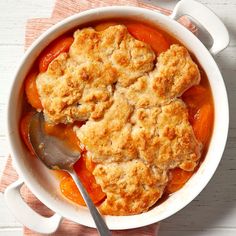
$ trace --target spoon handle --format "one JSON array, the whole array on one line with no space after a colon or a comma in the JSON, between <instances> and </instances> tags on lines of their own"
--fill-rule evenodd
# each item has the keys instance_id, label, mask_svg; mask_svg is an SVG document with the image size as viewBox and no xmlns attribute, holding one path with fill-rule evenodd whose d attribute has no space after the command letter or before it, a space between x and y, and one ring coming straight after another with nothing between
<instances>
[{"instance_id":1,"label":"spoon handle","mask_svg":"<svg viewBox=\"0 0 236 236\"><path fill-rule=\"evenodd\" d=\"M86 204L89 209L94 221L100 236L110 236L112 235L110 230L108 228L102 217L95 206L88 194L84 187L79 178L73 169L69 171L68 171L71 176L76 184Z\"/></svg>"}]
</instances>

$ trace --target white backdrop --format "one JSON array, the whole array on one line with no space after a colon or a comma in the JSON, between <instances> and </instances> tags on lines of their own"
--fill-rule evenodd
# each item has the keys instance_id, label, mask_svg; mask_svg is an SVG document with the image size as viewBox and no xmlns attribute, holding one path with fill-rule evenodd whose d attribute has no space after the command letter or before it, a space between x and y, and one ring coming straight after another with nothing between
<instances>
[{"instance_id":1,"label":"white backdrop","mask_svg":"<svg viewBox=\"0 0 236 236\"><path fill-rule=\"evenodd\" d=\"M230 126L229 137L223 159L215 175L204 191L193 202L180 212L168 219L162 222L160 236L185 236L189 235L194 236L231 236L236 235L236 101L236 4L236 0L199 0L208 6L218 14L226 25L229 31L231 40L229 47L217 56L216 60L220 67L224 77L229 96L230 106ZM5 113L7 97L9 86L12 80L13 73L24 51L24 30L26 19L30 18L45 17L49 17L55 0L42 0L38 1L26 0L0 0L0 173L1 173L8 155L7 144L5 134ZM22 235L22 226L15 220L6 207L3 198L2 194L0 194L0 236L17 236ZM179 1L173 0L150 0L151 3L171 9Z\"/></svg>"}]
</instances>

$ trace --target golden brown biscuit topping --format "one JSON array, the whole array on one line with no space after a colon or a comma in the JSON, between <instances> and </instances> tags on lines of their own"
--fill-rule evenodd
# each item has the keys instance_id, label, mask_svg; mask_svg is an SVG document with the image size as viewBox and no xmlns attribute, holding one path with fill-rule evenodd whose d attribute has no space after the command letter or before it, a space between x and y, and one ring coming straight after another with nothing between
<instances>
[{"instance_id":1,"label":"golden brown biscuit topping","mask_svg":"<svg viewBox=\"0 0 236 236\"><path fill-rule=\"evenodd\" d=\"M128 32L125 26L119 25L110 27L103 31L97 32L91 28L75 31L74 36L74 42L71 47L69 53L64 53L58 56L49 66L46 72L38 75L37 84L46 119L53 123L71 123L76 120L83 120L88 121L80 128L75 128L77 136L82 144L86 147L88 154L96 164L93 174L107 196L106 200L101 204L100 209L104 214L119 215L137 214L148 210L162 195L168 180L168 170L177 167L187 170L193 170L197 164L201 154L201 145L196 139L188 119L188 111L184 103L179 97L189 88L200 81L200 74L197 66L192 60L187 50L183 46L173 45L165 52L156 57L154 53L148 45L133 38Z\"/></svg>"},{"instance_id":2,"label":"golden brown biscuit topping","mask_svg":"<svg viewBox=\"0 0 236 236\"><path fill-rule=\"evenodd\" d=\"M111 27L104 31L98 32L91 28L86 28L81 30L77 30L74 34L74 41L68 53L63 53L50 63L48 70L44 73L40 73L37 79L37 84L46 119L52 123L71 123L76 120L98 119L102 118L106 110L111 106L113 99L113 88L116 83L122 86L127 86L131 84L138 78L153 68L154 64L155 54L148 45L133 38L128 32L125 26L120 25Z\"/></svg>"}]
</instances>

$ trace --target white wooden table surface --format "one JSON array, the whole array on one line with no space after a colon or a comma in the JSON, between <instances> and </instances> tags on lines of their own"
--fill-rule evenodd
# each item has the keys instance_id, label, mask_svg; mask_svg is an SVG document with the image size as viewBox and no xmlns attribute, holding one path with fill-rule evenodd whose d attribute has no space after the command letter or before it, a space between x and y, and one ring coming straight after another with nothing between
<instances>
[{"instance_id":1,"label":"white wooden table surface","mask_svg":"<svg viewBox=\"0 0 236 236\"><path fill-rule=\"evenodd\" d=\"M199 0L212 9L219 15L226 25L229 31L231 40L229 47L217 56L216 60L220 67L225 81L228 92L230 105L230 127L228 140L224 156L216 173L211 181L202 193L190 204L180 212L166 220L161 225L160 236L185 236L189 235L194 236L231 236L236 235L236 0ZM49 17L55 0L42 0L38 1L26 0L0 0L0 173L1 173L8 155L7 144L5 134L5 113L7 97L9 86L13 78L13 73L23 53L24 35L24 30L26 18ZM6 208L2 194L0 194L0 236L17 236L22 235L22 226L14 218ZM172 9L177 0L151 0L152 3Z\"/></svg>"}]
</instances>

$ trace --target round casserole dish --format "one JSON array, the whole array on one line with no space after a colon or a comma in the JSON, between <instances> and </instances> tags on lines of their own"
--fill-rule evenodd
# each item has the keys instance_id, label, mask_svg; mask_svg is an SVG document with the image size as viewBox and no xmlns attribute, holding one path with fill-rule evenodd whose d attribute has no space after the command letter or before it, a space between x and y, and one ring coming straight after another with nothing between
<instances>
[{"instance_id":1,"label":"round casserole dish","mask_svg":"<svg viewBox=\"0 0 236 236\"><path fill-rule=\"evenodd\" d=\"M52 41L64 33L81 25L96 20L102 20L112 18L124 18L133 19L137 18L141 20L150 22L154 25L161 26L161 28L180 41L189 51L193 53L206 73L211 87L215 106L215 115L214 128L209 149L205 158L199 169L183 187L159 205L142 214L129 216L104 216L105 220L109 228L114 230L135 228L151 224L162 220L174 214L188 204L202 191L213 175L221 159L227 139L229 116L227 95L222 76L217 65L212 57L225 48L229 42L228 32L223 24L216 15L203 5L193 0L182 0L176 6L171 16L166 16L150 10L135 7L121 6L116 6L92 9L72 16L55 25L39 37L26 52L16 72L14 81L12 85L8 102L8 117L7 132L11 154L16 169L20 177L19 180L8 187L5 192L5 198L8 205L18 220L29 228L42 233L51 233L55 231L59 225L62 217L66 218L83 225L95 227L92 217L86 207L78 206L72 204L63 198L57 186L57 181L48 169L37 159L32 159L23 144L18 129L21 110L21 103L23 92L22 86L25 78L35 59L46 46ZM190 15L196 19L208 30L212 37L214 42L210 51L203 45L199 39L175 20L184 15ZM20 195L20 188L24 182L36 197L48 207L56 213L50 219L41 216L35 212L25 204Z\"/></svg>"}]
</instances>

